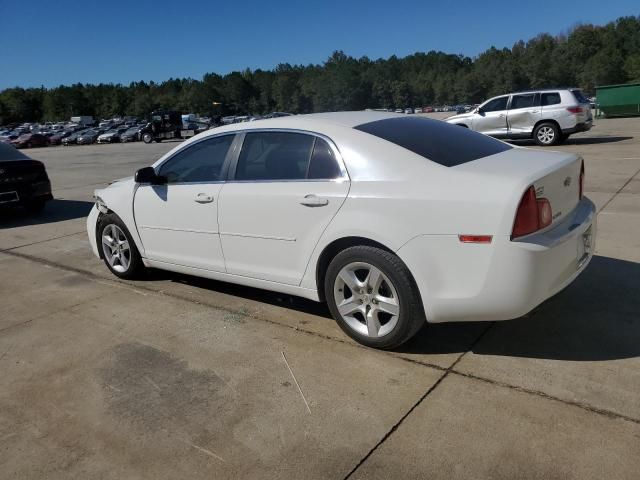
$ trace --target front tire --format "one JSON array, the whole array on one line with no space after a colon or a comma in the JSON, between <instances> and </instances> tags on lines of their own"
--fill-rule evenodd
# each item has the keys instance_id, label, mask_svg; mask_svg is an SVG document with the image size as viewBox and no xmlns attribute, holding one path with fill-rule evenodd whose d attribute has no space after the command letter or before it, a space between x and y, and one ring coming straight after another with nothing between
<instances>
[{"instance_id":1,"label":"front tire","mask_svg":"<svg viewBox=\"0 0 640 480\"><path fill-rule=\"evenodd\" d=\"M537 126L534 131L533 138L537 145L544 146L551 146L557 144L560 138L561 133L558 127L555 123L548 122L544 122Z\"/></svg>"},{"instance_id":2,"label":"front tire","mask_svg":"<svg viewBox=\"0 0 640 480\"><path fill-rule=\"evenodd\" d=\"M145 142L143 143L150 144L153 140L153 136L149 133L145 133L144 135L143 133L142 140Z\"/></svg>"},{"instance_id":3,"label":"front tire","mask_svg":"<svg viewBox=\"0 0 640 480\"><path fill-rule=\"evenodd\" d=\"M414 336L426 322L423 308L417 286L405 264L395 255L379 248L368 246L355 246L346 249L336 255L329 265L325 278L325 297L332 315L345 333L358 342L369 347L384 349L391 349L404 343Z\"/></svg>"},{"instance_id":4,"label":"front tire","mask_svg":"<svg viewBox=\"0 0 640 480\"><path fill-rule=\"evenodd\" d=\"M97 238L101 251L101 255L105 264L113 274L120 278L127 279L131 279L139 277L144 270L144 265L136 246L129 232L124 223L118 216L113 213L109 213L102 216L99 221L99 225L97 234Z\"/></svg>"}]
</instances>

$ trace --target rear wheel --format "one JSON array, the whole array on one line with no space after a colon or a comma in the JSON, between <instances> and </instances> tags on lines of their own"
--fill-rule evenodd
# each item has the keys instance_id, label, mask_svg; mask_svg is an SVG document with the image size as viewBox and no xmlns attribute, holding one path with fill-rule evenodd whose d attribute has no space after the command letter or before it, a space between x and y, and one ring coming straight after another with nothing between
<instances>
[{"instance_id":1,"label":"rear wheel","mask_svg":"<svg viewBox=\"0 0 640 480\"><path fill-rule=\"evenodd\" d=\"M558 127L556 124L549 122L544 122L539 125L535 128L533 137L535 142L539 145L544 146L549 146L554 145L559 142L560 136L560 132Z\"/></svg>"},{"instance_id":2,"label":"rear wheel","mask_svg":"<svg viewBox=\"0 0 640 480\"><path fill-rule=\"evenodd\" d=\"M353 246L337 254L329 265L325 279L325 294L331 313L345 333L360 343L374 348L389 349L406 342L426 323L419 292L405 264L395 255L379 248L367 246Z\"/></svg>"},{"instance_id":3,"label":"rear wheel","mask_svg":"<svg viewBox=\"0 0 640 480\"><path fill-rule=\"evenodd\" d=\"M101 217L98 230L98 239L103 259L106 265L113 274L121 278L130 279L138 277L144 269L143 262L134 242L128 230L120 218L112 212Z\"/></svg>"}]
</instances>

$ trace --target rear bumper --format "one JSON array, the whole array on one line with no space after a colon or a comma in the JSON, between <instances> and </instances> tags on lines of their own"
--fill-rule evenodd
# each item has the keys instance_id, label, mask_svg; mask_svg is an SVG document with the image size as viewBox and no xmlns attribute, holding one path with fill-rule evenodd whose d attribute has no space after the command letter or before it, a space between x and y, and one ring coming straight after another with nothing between
<instances>
[{"instance_id":1,"label":"rear bumper","mask_svg":"<svg viewBox=\"0 0 640 480\"><path fill-rule=\"evenodd\" d=\"M591 120L585 122L576 124L574 127L561 129L564 134L571 134L580 132L584 132L589 130L592 128L593 124Z\"/></svg>"},{"instance_id":2,"label":"rear bumper","mask_svg":"<svg viewBox=\"0 0 640 480\"><path fill-rule=\"evenodd\" d=\"M7 194L15 193L16 201L0 201L0 206L7 206L24 204L34 201L48 201L53 199L50 181L41 181L37 182L20 184L5 184L0 187L1 198L8 199L13 197Z\"/></svg>"},{"instance_id":3,"label":"rear bumper","mask_svg":"<svg viewBox=\"0 0 640 480\"><path fill-rule=\"evenodd\" d=\"M434 323L464 321L497 321L521 317L572 283L590 262L595 248L596 224L596 211L593 203L585 197L563 223L543 233L533 234L513 242L508 236L494 237L491 244L462 244L455 235L426 235L415 238L398 250L398 254L410 268L419 287L428 321Z\"/></svg>"}]
</instances>

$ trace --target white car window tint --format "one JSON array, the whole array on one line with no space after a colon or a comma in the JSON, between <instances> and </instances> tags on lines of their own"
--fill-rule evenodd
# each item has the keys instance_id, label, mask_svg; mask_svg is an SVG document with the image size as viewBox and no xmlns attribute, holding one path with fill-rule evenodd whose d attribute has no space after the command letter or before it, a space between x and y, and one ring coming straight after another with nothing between
<instances>
[{"instance_id":1,"label":"white car window tint","mask_svg":"<svg viewBox=\"0 0 640 480\"><path fill-rule=\"evenodd\" d=\"M527 108L534 106L534 102L535 94L525 94L523 95L515 95L513 96L510 109L514 109Z\"/></svg>"},{"instance_id":2,"label":"white car window tint","mask_svg":"<svg viewBox=\"0 0 640 480\"><path fill-rule=\"evenodd\" d=\"M305 179L314 141L314 137L310 135L285 132L258 132L246 134L236 169L235 180L288 180Z\"/></svg>"},{"instance_id":3,"label":"white car window tint","mask_svg":"<svg viewBox=\"0 0 640 480\"><path fill-rule=\"evenodd\" d=\"M307 176L308 179L333 179L341 177L341 171L333 150L326 141L320 138L316 138Z\"/></svg>"},{"instance_id":4,"label":"white car window tint","mask_svg":"<svg viewBox=\"0 0 640 480\"><path fill-rule=\"evenodd\" d=\"M158 173L163 176L167 177L168 183L202 182L217 181L221 180L221 175L223 164L230 146L235 135L225 135L220 137L216 137L198 142L178 153L162 165Z\"/></svg>"},{"instance_id":5,"label":"white car window tint","mask_svg":"<svg viewBox=\"0 0 640 480\"><path fill-rule=\"evenodd\" d=\"M490 112L497 111L506 110L508 97L501 97L490 101L481 109L485 112Z\"/></svg>"}]
</instances>

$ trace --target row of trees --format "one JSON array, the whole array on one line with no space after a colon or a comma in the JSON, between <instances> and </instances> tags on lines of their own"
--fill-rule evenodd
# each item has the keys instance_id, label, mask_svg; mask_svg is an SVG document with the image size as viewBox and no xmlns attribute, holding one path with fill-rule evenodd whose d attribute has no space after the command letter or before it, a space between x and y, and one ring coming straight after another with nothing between
<instances>
[{"instance_id":1,"label":"row of trees","mask_svg":"<svg viewBox=\"0 0 640 480\"><path fill-rule=\"evenodd\" d=\"M527 42L519 41L510 48L497 49L492 47L474 58L440 52L417 53L403 58L393 56L387 59L353 58L338 50L322 65L295 66L280 63L274 70L248 70L222 75L208 73L200 80L188 79L170 79L161 83L140 81L128 85L112 84L59 86L55 88L11 88L0 92L0 124L9 122L62 120L74 115L91 115L102 118L120 114L144 117L152 110L160 107L204 114L250 113L257 114L276 110L297 113L342 110L356 110L372 107L400 107L439 104L476 103L492 95L531 88L578 85L588 93L594 93L596 85L640 81L640 17L621 17L605 26L580 25L561 35L541 34ZM223 107L214 107L213 102L221 102Z\"/></svg>"}]
</instances>

